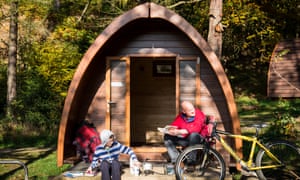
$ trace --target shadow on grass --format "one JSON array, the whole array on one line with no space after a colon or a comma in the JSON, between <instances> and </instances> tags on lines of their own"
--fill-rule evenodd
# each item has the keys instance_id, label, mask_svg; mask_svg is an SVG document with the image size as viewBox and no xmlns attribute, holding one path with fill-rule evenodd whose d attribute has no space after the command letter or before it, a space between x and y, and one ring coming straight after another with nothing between
<instances>
[{"instance_id":1,"label":"shadow on grass","mask_svg":"<svg viewBox=\"0 0 300 180\"><path fill-rule=\"evenodd\" d=\"M52 148L28 148L10 149L6 149L0 150L1 159L10 160L17 160L23 162L28 168L28 164L29 165L37 160L41 159L46 157L55 151L57 149L54 147L50 147ZM17 171L25 169L22 167L24 166L20 166L17 168L15 168L5 173L0 175L0 179L7 179L17 172ZM32 176L28 179L38 179L38 177ZM28 173L30 177L30 172L28 172ZM24 175L25 177L25 173L24 171Z\"/></svg>"},{"instance_id":2,"label":"shadow on grass","mask_svg":"<svg viewBox=\"0 0 300 180\"><path fill-rule=\"evenodd\" d=\"M1 133L2 139L0 138L1 149L2 148L10 148L17 149L15 148L33 147L37 147L41 148L46 147L50 147L57 143L57 137L56 135L52 135L49 133L47 134L45 133L27 132L31 130L13 129L2 129L6 132Z\"/></svg>"}]
</instances>

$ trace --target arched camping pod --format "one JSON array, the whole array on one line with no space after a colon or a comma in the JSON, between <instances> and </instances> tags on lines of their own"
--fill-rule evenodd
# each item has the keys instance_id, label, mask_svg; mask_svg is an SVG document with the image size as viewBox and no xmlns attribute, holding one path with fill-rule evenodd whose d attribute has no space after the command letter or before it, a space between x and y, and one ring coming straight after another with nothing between
<instances>
[{"instance_id":1,"label":"arched camping pod","mask_svg":"<svg viewBox=\"0 0 300 180\"><path fill-rule=\"evenodd\" d=\"M300 97L300 38L288 40L283 40L277 43L273 51L270 62L269 66L268 77L268 86L267 93L268 97L275 98L295 98Z\"/></svg>"},{"instance_id":2,"label":"arched camping pod","mask_svg":"<svg viewBox=\"0 0 300 180\"><path fill-rule=\"evenodd\" d=\"M118 140L133 147L136 152L141 152L140 155L147 153L148 157L158 158L157 151L154 145L139 149L143 145L147 144L146 133L151 132L156 132L157 127L161 127L171 122L179 110L180 100L190 100L207 114L215 116L217 120L221 121L220 127L235 133L240 133L240 124L231 87L220 62L203 37L185 20L177 14L163 7L153 3L143 3L115 19L97 38L84 55L75 73L66 98L61 120L59 132L57 153L58 167L75 154L75 149L72 144L75 134L76 126L89 114L99 132L105 128L112 129L117 136ZM231 144L241 150L241 141L236 141ZM229 154L225 161L229 163Z\"/></svg>"}]
</instances>

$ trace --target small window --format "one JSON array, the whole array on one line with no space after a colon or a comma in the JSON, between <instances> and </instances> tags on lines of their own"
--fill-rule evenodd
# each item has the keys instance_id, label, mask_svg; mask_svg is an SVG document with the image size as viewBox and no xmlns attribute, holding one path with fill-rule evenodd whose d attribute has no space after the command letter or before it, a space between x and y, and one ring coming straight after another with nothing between
<instances>
[{"instance_id":1,"label":"small window","mask_svg":"<svg viewBox=\"0 0 300 180\"><path fill-rule=\"evenodd\" d=\"M153 76L156 77L165 77L174 76L175 74L175 65L174 61L154 61L153 64Z\"/></svg>"}]
</instances>

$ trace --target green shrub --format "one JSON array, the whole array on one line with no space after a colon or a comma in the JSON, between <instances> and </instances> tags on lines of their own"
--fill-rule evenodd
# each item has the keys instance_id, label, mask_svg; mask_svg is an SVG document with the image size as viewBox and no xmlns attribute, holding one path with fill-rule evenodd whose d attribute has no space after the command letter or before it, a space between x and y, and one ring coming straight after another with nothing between
<instances>
[{"instance_id":1,"label":"green shrub","mask_svg":"<svg viewBox=\"0 0 300 180\"><path fill-rule=\"evenodd\" d=\"M277 105L278 107L276 111L275 111L273 115L274 117L272 122L271 120L270 126L267 131L266 133L268 137L273 138L293 139L296 139L297 134L296 125L296 121L295 117L297 116L297 106L294 105L294 101L284 100L279 100Z\"/></svg>"},{"instance_id":2,"label":"green shrub","mask_svg":"<svg viewBox=\"0 0 300 180\"><path fill-rule=\"evenodd\" d=\"M271 137L281 137L289 139L292 138L296 138L297 131L296 130L296 121L294 117L292 117L290 113L284 113L276 112L275 115L275 120L272 122L271 123L269 130L268 129L267 134Z\"/></svg>"}]
</instances>

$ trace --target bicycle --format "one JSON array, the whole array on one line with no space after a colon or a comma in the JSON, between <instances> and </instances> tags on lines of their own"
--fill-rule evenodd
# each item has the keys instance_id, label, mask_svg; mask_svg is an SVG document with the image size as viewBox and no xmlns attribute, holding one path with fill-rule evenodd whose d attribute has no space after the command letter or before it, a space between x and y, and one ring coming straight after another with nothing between
<instances>
[{"instance_id":1,"label":"bicycle","mask_svg":"<svg viewBox=\"0 0 300 180\"><path fill-rule=\"evenodd\" d=\"M241 168L247 171L255 171L258 178L263 180L270 179L300 179L300 151L298 147L289 141L282 140L270 141L264 144L258 134L259 130L264 127L264 125L256 126L256 133L253 137L242 135L238 135L217 129L217 123L214 121L210 141L184 149L178 157L175 166L175 175L177 180L202 179L218 179L223 180L226 175L226 165L224 160L220 153L210 146L211 141L215 142L218 141L222 146L241 166ZM251 147L247 161L242 160L239 156L221 136L221 135L233 138L239 138L245 141L250 141ZM255 154L256 154L256 158L255 163L253 162ZM257 154L255 152L257 147L259 147Z\"/></svg>"}]
</instances>

